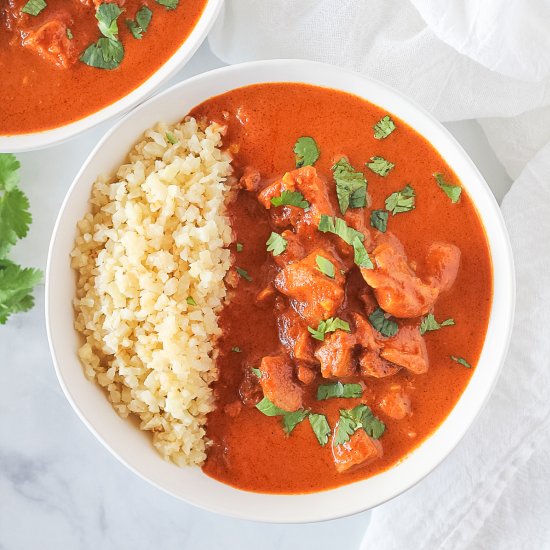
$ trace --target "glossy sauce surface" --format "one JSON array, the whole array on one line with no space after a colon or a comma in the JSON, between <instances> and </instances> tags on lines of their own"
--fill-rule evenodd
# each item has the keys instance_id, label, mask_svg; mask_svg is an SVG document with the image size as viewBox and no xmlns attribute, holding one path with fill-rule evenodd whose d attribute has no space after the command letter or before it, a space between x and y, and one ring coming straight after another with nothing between
<instances>
[{"instance_id":1,"label":"glossy sauce surface","mask_svg":"<svg viewBox=\"0 0 550 550\"><path fill-rule=\"evenodd\" d=\"M119 38L125 49L124 58L117 69L107 70L91 67L78 60L81 53L101 36L95 16L95 8L91 0L68 1L64 0L48 0L47 7L36 17L20 13L26 0L3 0L0 4L0 97L4 105L0 111L0 135L13 135L50 129L67 124L96 112L128 94L141 84L169 59L190 34L205 6L207 0L181 0L176 10L168 10L152 0L127 0L121 3L124 11L118 18ZM42 58L34 49L20 45L26 33L56 19L61 21L71 29L73 38L70 42L71 61L64 67ZM125 23L126 19L134 19L137 11L146 4L153 13L151 23L140 41L134 38ZM22 35L18 26L24 29Z\"/></svg>"},{"instance_id":2,"label":"glossy sauce surface","mask_svg":"<svg viewBox=\"0 0 550 550\"><path fill-rule=\"evenodd\" d=\"M485 233L473 203L464 190L459 202L454 205L436 184L432 173L441 171L449 182L460 183L436 150L414 130L394 117L398 129L385 140L373 140L373 126L386 112L360 98L336 91L298 84L279 84L248 86L208 100L190 114L229 125L224 144L234 151L234 165L237 178L248 165L257 168L267 183L295 168L294 144L299 136L313 136L322 154L314 167L332 190L332 198L336 202L331 165L344 154L353 166L366 175L372 210L384 208L385 197L411 183L416 192L416 210L389 217L388 229L402 241L409 259L421 263L431 243L444 240L461 248L460 270L452 288L438 299L433 313L438 320L453 318L457 325L425 334L430 363L427 374L415 375L403 369L390 378L362 378L366 387L362 399L315 400L316 385L329 382L318 375L314 383L305 387L304 406L325 415L333 428L340 410L365 402L386 425L386 431L380 440L384 450L383 458L343 473L336 472L330 442L321 448L307 420L299 424L288 438L284 435L279 418L265 416L253 407L243 406L238 416L230 417L223 407L239 399L239 389L245 372L257 366L263 356L276 354L280 347L273 303L259 307L254 296L274 278L274 267L265 244L272 230L267 213L252 194L241 190L229 209L236 241L244 245L242 252L235 252L235 264L247 270L253 282L240 281L235 294L220 316L224 334L218 343L219 380L215 385L218 408L208 418L207 435L213 442L203 471L216 479L246 490L276 493L297 493L318 491L369 477L392 466L411 451L440 425L461 395L473 372L450 360L451 355L464 357L475 367L483 345L492 299L492 269ZM380 398L396 383L405 388L411 397L412 414L401 420L390 419L379 407ZM364 166L375 155L391 160L396 166L385 179ZM357 269L349 277L348 296L365 285ZM352 310L361 308L357 298L348 298ZM242 353L230 351L237 345Z\"/></svg>"}]
</instances>

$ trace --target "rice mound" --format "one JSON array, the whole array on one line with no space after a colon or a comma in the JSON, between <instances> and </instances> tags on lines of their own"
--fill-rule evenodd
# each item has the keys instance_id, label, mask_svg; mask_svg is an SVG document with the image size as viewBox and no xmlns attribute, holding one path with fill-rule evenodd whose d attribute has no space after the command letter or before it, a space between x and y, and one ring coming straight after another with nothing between
<instances>
[{"instance_id":1,"label":"rice mound","mask_svg":"<svg viewBox=\"0 0 550 550\"><path fill-rule=\"evenodd\" d=\"M217 316L226 295L224 278L231 265L229 246L232 239L230 223L225 215L226 179L231 172L230 155L221 150L223 127L214 123L202 128L192 117L172 127L162 123L144 134L144 138L129 154L128 162L119 168L114 178L99 177L93 186L90 211L78 224L78 234L70 263L77 273L76 314L75 327L86 340L78 352L86 375L104 388L113 406L121 416L136 415L140 420L140 429L153 432L153 444L162 456L180 465L202 464L206 457L205 425L207 413L213 409L213 396L209 384L217 378L214 353L215 340L220 334Z\"/></svg>"}]
</instances>

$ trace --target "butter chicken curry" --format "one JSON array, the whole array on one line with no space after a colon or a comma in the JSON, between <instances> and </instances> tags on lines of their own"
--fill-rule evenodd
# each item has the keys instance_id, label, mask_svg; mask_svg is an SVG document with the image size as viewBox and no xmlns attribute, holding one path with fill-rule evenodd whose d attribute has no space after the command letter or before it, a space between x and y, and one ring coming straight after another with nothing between
<instances>
[{"instance_id":1,"label":"butter chicken curry","mask_svg":"<svg viewBox=\"0 0 550 550\"><path fill-rule=\"evenodd\" d=\"M218 342L219 381L214 385L218 407L209 417L207 433L212 443L204 470L210 476L245 490L279 493L295 493L322 490L372 476L396 463L432 433L449 413L466 386L480 355L488 322L492 295L492 270L485 232L472 202L447 164L430 144L405 123L360 98L337 91L298 84L281 83L244 87L209 100L192 111L192 116L218 121L228 127L225 142L233 154L237 191L228 208L235 236L234 267L227 281L232 293L220 319L223 335Z\"/></svg>"},{"instance_id":2,"label":"butter chicken curry","mask_svg":"<svg viewBox=\"0 0 550 550\"><path fill-rule=\"evenodd\" d=\"M148 78L170 58L191 32L203 10L206 0L77 0L0 0L0 93L3 103L0 113L0 135L11 135L45 130L64 125L96 112L131 92Z\"/></svg>"}]
</instances>

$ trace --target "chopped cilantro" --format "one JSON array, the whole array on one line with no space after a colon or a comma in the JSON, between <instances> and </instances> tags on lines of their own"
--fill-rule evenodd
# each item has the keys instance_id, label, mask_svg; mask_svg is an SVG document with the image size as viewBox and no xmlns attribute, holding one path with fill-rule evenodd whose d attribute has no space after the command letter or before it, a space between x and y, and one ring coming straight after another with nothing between
<instances>
[{"instance_id":1,"label":"chopped cilantro","mask_svg":"<svg viewBox=\"0 0 550 550\"><path fill-rule=\"evenodd\" d=\"M362 384L343 384L339 381L333 384L320 385L317 390L317 400L325 400L331 398L357 398L361 397L363 390Z\"/></svg>"},{"instance_id":2,"label":"chopped cilantro","mask_svg":"<svg viewBox=\"0 0 550 550\"><path fill-rule=\"evenodd\" d=\"M257 368L252 368L251 370L255 375L259 380L261 377L261 371Z\"/></svg>"},{"instance_id":3,"label":"chopped cilantro","mask_svg":"<svg viewBox=\"0 0 550 550\"><path fill-rule=\"evenodd\" d=\"M197 305L196 301L190 296L188 297L187 297L186 301L188 305L195 306Z\"/></svg>"},{"instance_id":4,"label":"chopped cilantro","mask_svg":"<svg viewBox=\"0 0 550 550\"><path fill-rule=\"evenodd\" d=\"M396 322L387 318L385 312L381 308L377 308L368 318L371 325L379 332L384 336L389 337L395 336L398 331L398 326Z\"/></svg>"},{"instance_id":5,"label":"chopped cilantro","mask_svg":"<svg viewBox=\"0 0 550 550\"><path fill-rule=\"evenodd\" d=\"M163 6L168 10L173 10L177 8L179 3L179 0L156 0L157 3Z\"/></svg>"},{"instance_id":6,"label":"chopped cilantro","mask_svg":"<svg viewBox=\"0 0 550 550\"><path fill-rule=\"evenodd\" d=\"M244 248L244 245L242 243L238 242L236 244L236 251L238 252L242 252Z\"/></svg>"},{"instance_id":7,"label":"chopped cilantro","mask_svg":"<svg viewBox=\"0 0 550 550\"><path fill-rule=\"evenodd\" d=\"M284 432L288 435L293 431L295 427L307 417L309 413L308 411L303 409L296 410L298 411L285 413L282 419L283 427Z\"/></svg>"},{"instance_id":8,"label":"chopped cilantro","mask_svg":"<svg viewBox=\"0 0 550 550\"><path fill-rule=\"evenodd\" d=\"M395 165L383 158L378 156L373 156L375 157L371 157L371 162L366 164L369 169L375 173L385 178L394 167Z\"/></svg>"},{"instance_id":9,"label":"chopped cilantro","mask_svg":"<svg viewBox=\"0 0 550 550\"><path fill-rule=\"evenodd\" d=\"M383 233L387 230L387 224L389 213L385 210L372 210L370 218L370 222L371 226L377 229Z\"/></svg>"},{"instance_id":10,"label":"chopped cilantro","mask_svg":"<svg viewBox=\"0 0 550 550\"><path fill-rule=\"evenodd\" d=\"M333 318L321 321L320 322L317 329L308 326L308 330L316 340L324 341L326 333L334 332L339 329L350 333L350 328L349 323L337 317Z\"/></svg>"},{"instance_id":11,"label":"chopped cilantro","mask_svg":"<svg viewBox=\"0 0 550 550\"><path fill-rule=\"evenodd\" d=\"M455 325L454 319L450 318L440 323L436 321L435 317L431 312L427 316L422 319L420 326L420 332L423 336L427 331L435 331L441 329L442 327Z\"/></svg>"},{"instance_id":12,"label":"chopped cilantro","mask_svg":"<svg viewBox=\"0 0 550 550\"><path fill-rule=\"evenodd\" d=\"M250 282L251 280L252 282L252 277L249 275L247 271L239 267L236 267L236 270L239 275L246 280Z\"/></svg>"},{"instance_id":13,"label":"chopped cilantro","mask_svg":"<svg viewBox=\"0 0 550 550\"><path fill-rule=\"evenodd\" d=\"M363 243L356 235L353 242L354 254L354 263L361 268L370 269L374 268L373 264Z\"/></svg>"},{"instance_id":14,"label":"chopped cilantro","mask_svg":"<svg viewBox=\"0 0 550 550\"><path fill-rule=\"evenodd\" d=\"M43 0L29 0L23 7L21 11L24 13L34 16L38 15L47 7L47 3Z\"/></svg>"},{"instance_id":15,"label":"chopped cilantro","mask_svg":"<svg viewBox=\"0 0 550 550\"><path fill-rule=\"evenodd\" d=\"M147 30L151 21L152 17L152 12L147 6L143 6L137 11L135 21L127 19L126 23L131 33L135 39L141 40L144 34Z\"/></svg>"},{"instance_id":16,"label":"chopped cilantro","mask_svg":"<svg viewBox=\"0 0 550 550\"><path fill-rule=\"evenodd\" d=\"M236 346L235 346L231 348L231 351L237 353L242 353L242 351L240 347Z\"/></svg>"},{"instance_id":17,"label":"chopped cilantro","mask_svg":"<svg viewBox=\"0 0 550 550\"><path fill-rule=\"evenodd\" d=\"M337 235L344 240L347 244L352 245L355 238L359 238L360 241L364 241L364 235L360 232L352 228L348 227L346 223L343 219L322 214L319 221L318 230L324 233L329 232Z\"/></svg>"},{"instance_id":18,"label":"chopped cilantro","mask_svg":"<svg viewBox=\"0 0 550 550\"><path fill-rule=\"evenodd\" d=\"M309 421L315 435L320 445L324 446L328 442L328 438L331 430L325 415L321 414L313 414L313 413L309 415Z\"/></svg>"},{"instance_id":19,"label":"chopped cilantro","mask_svg":"<svg viewBox=\"0 0 550 550\"><path fill-rule=\"evenodd\" d=\"M464 358L458 357L452 355L450 356L452 360L469 369L472 368L471 366Z\"/></svg>"},{"instance_id":20,"label":"chopped cilantro","mask_svg":"<svg viewBox=\"0 0 550 550\"><path fill-rule=\"evenodd\" d=\"M166 139L169 143L173 145L176 144L178 140L177 139L174 135L174 134L170 132L166 132L165 135Z\"/></svg>"},{"instance_id":21,"label":"chopped cilantro","mask_svg":"<svg viewBox=\"0 0 550 550\"><path fill-rule=\"evenodd\" d=\"M388 114L379 121L374 125L374 137L377 139L383 139L390 135L396 128L395 124Z\"/></svg>"},{"instance_id":22,"label":"chopped cilantro","mask_svg":"<svg viewBox=\"0 0 550 550\"><path fill-rule=\"evenodd\" d=\"M316 263L318 268L322 273L330 278L335 278L335 267L333 263L329 260L320 255L316 255Z\"/></svg>"},{"instance_id":23,"label":"chopped cilantro","mask_svg":"<svg viewBox=\"0 0 550 550\"><path fill-rule=\"evenodd\" d=\"M103 3L96 9L96 18L98 21L98 26L100 31L104 37L114 40L117 40L119 30L118 29L117 20L123 10L115 3Z\"/></svg>"},{"instance_id":24,"label":"chopped cilantro","mask_svg":"<svg viewBox=\"0 0 550 550\"><path fill-rule=\"evenodd\" d=\"M415 191L410 185L406 185L406 187L399 191L392 193L385 201L386 209L394 215L400 213L409 211L415 209Z\"/></svg>"},{"instance_id":25,"label":"chopped cilantro","mask_svg":"<svg viewBox=\"0 0 550 550\"><path fill-rule=\"evenodd\" d=\"M453 204L457 203L461 196L462 188L458 185L454 185L450 184L444 180L442 174L438 173L433 173L438 185L445 193L449 198Z\"/></svg>"},{"instance_id":26,"label":"chopped cilantro","mask_svg":"<svg viewBox=\"0 0 550 550\"><path fill-rule=\"evenodd\" d=\"M272 252L273 256L277 256L285 252L288 243L286 239L276 232L272 232L269 238L266 243L267 249L268 252Z\"/></svg>"},{"instance_id":27,"label":"chopped cilantro","mask_svg":"<svg viewBox=\"0 0 550 550\"><path fill-rule=\"evenodd\" d=\"M309 203L300 192L294 191L283 190L279 197L273 197L271 200L271 204L274 206L282 206L286 205L293 206L305 209L310 207Z\"/></svg>"},{"instance_id":28,"label":"chopped cilantro","mask_svg":"<svg viewBox=\"0 0 550 550\"><path fill-rule=\"evenodd\" d=\"M287 412L273 404L266 396L256 405L256 408L266 416L276 416L283 415L287 414Z\"/></svg>"},{"instance_id":29,"label":"chopped cilantro","mask_svg":"<svg viewBox=\"0 0 550 550\"><path fill-rule=\"evenodd\" d=\"M334 179L336 183L336 192L341 213L345 214L348 208L366 207L366 198L367 182L363 173L355 170L344 157L333 165L332 169Z\"/></svg>"},{"instance_id":30,"label":"chopped cilantro","mask_svg":"<svg viewBox=\"0 0 550 550\"><path fill-rule=\"evenodd\" d=\"M385 430L385 424L373 415L371 408L366 405L362 404L350 409L341 409L338 424L338 428L333 443L334 446L340 445L347 442L350 438L357 430L362 428L368 435L374 439L380 438L383 434Z\"/></svg>"},{"instance_id":31,"label":"chopped cilantro","mask_svg":"<svg viewBox=\"0 0 550 550\"><path fill-rule=\"evenodd\" d=\"M303 136L298 139L295 144L293 150L296 155L296 168L312 165L318 160L320 153L317 145L314 139L308 136Z\"/></svg>"},{"instance_id":32,"label":"chopped cilantro","mask_svg":"<svg viewBox=\"0 0 550 550\"><path fill-rule=\"evenodd\" d=\"M66 28L66 35L69 40L71 40L75 37L74 36L71 29L70 28Z\"/></svg>"}]
</instances>

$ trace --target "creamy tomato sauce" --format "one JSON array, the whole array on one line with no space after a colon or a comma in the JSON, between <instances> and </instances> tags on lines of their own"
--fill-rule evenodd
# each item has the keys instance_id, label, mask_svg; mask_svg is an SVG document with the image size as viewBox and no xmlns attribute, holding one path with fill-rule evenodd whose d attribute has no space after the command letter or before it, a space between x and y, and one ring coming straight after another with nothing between
<instances>
[{"instance_id":1,"label":"creamy tomato sauce","mask_svg":"<svg viewBox=\"0 0 550 550\"><path fill-rule=\"evenodd\" d=\"M125 49L124 58L117 69L107 70L88 66L79 60L80 53L101 37L95 15L96 9L93 0L48 0L46 8L37 16L20 13L27 0L7 0L0 3L0 97L2 101L0 112L0 135L11 135L45 130L64 125L96 112L126 95L140 85L170 58L191 32L204 8L207 0L181 0L176 10L169 10L152 0L127 0L118 2L124 10L118 19L119 37ZM127 28L126 19L134 19L136 12L145 4L153 11L151 23L140 41L135 39ZM66 34L68 27L73 37L70 41Z\"/></svg>"},{"instance_id":2,"label":"creamy tomato sauce","mask_svg":"<svg viewBox=\"0 0 550 550\"><path fill-rule=\"evenodd\" d=\"M416 209L389 217L388 230L400 240L419 277L425 276L423 262L433 242L451 243L461 251L460 264L454 285L438 298L432 310L438 322L451 317L457 324L423 335L430 364L425 374L415 374L404 367L389 377L360 376L359 368L343 382L360 382L365 386L361 399L316 400L317 385L336 381L321 377L318 366L309 365L315 380L307 385L294 380L303 393L303 407L325 415L332 429L338 420L339 411L364 402L387 427L380 440L384 456L341 472L336 469L330 439L324 447L319 444L307 419L299 424L289 436L284 435L280 418L263 415L254 405L261 397L261 387L251 388L250 369L260 367L262 358L281 354L277 315L289 307L289 298L276 291L272 297L259 303L257 294L272 283L279 270L265 244L274 228L270 215L254 194L242 189L228 209L237 242L242 243L243 250L235 253L235 264L247 271L253 281L240 280L231 300L220 316L223 336L218 343L219 380L215 385L217 408L208 418L207 435L213 443L203 470L210 476L244 490L277 493L299 493L323 490L360 480L381 472L401 460L435 430L447 416L466 387L480 355L488 323L492 298L492 267L484 229L472 201L464 190L455 205L435 183L434 172L441 172L449 182L461 183L431 144L403 122L393 117L397 128L387 139L373 139L373 125L387 113L383 109L352 95L307 85L285 83L250 86L212 98L193 110L192 115L228 124L225 143L234 153L235 176L240 177L248 166L256 168L261 176L260 187L265 187L296 167L293 147L299 136L312 136L322 152L315 166L318 175L325 183L336 213L340 218L331 167L342 155L367 177L371 205L365 209L367 217L372 209L384 209L386 197L409 183L416 191ZM337 315L348 320L354 311L366 316L359 294L367 286L356 266L351 268L346 277L346 300ZM410 411L400 420L387 414L382 402L396 388L410 400ZM382 156L396 165L386 178L375 174L364 166L372 156ZM451 360L450 355L463 357L473 366L471 370ZM419 326L419 319L399 320L400 326ZM326 247L326 234L311 235ZM368 225L367 230L374 239L378 231ZM242 405L243 380L248 402Z\"/></svg>"}]
</instances>

